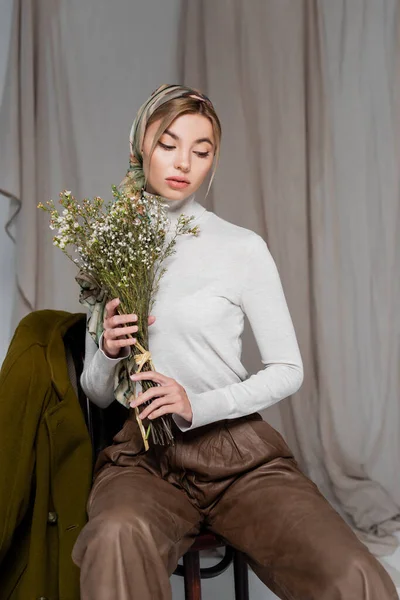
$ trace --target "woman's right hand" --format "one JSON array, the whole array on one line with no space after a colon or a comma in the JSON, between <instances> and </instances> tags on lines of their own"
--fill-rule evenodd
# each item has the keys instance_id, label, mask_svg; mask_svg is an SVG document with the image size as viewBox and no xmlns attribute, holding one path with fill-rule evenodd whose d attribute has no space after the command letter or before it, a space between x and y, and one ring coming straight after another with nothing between
<instances>
[{"instance_id":1,"label":"woman's right hand","mask_svg":"<svg viewBox=\"0 0 400 600\"><path fill-rule=\"evenodd\" d=\"M104 330L103 335L103 350L106 355L111 358L116 358L121 354L121 349L135 344L137 340L133 337L126 338L126 334L133 334L139 330L136 325L125 326L125 324L131 323L137 321L137 315L132 314L122 315L117 314L117 308L120 303L120 299L116 298L106 303L103 326ZM154 324L156 317L150 315L148 318L148 325Z\"/></svg>"}]
</instances>

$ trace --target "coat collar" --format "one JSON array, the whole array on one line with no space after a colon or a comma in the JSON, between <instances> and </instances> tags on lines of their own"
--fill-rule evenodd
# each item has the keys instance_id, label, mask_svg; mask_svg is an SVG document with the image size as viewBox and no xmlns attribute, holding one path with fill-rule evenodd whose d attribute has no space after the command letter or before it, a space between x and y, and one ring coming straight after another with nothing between
<instances>
[{"instance_id":1,"label":"coat collar","mask_svg":"<svg viewBox=\"0 0 400 600\"><path fill-rule=\"evenodd\" d=\"M70 328L78 322L84 320L86 323L86 314L82 313L66 313L61 317L55 315L49 334L49 339L47 347L46 356L50 371L52 381L60 397L64 397L71 383L68 371L64 342L64 336ZM84 351L84 336L82 342L82 348Z\"/></svg>"},{"instance_id":2,"label":"coat collar","mask_svg":"<svg viewBox=\"0 0 400 600\"><path fill-rule=\"evenodd\" d=\"M50 378L61 398L71 385L68 370L63 337L71 327L80 321L86 322L86 313L72 313L64 311L50 310L38 310L30 313L22 319L16 329L5 360L21 355L29 348L35 346L42 347L49 368ZM84 335L81 344L84 352Z\"/></svg>"}]
</instances>

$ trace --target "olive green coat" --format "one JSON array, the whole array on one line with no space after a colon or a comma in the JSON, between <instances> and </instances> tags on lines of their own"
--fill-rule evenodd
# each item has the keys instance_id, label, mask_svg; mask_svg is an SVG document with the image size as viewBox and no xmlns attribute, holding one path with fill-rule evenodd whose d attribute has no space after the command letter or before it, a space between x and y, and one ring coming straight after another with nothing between
<instances>
[{"instance_id":1,"label":"olive green coat","mask_svg":"<svg viewBox=\"0 0 400 600\"><path fill-rule=\"evenodd\" d=\"M72 325L85 318L83 313L74 314L62 311L45 310L32 313L22 320L16 330L0 373L0 600L32 600L38 599L59 600L79 600L79 570L72 561L71 552L77 536L86 522L86 503L90 488L92 467L92 450L89 436L77 397L69 379L63 341L63 336Z\"/></svg>"}]
</instances>

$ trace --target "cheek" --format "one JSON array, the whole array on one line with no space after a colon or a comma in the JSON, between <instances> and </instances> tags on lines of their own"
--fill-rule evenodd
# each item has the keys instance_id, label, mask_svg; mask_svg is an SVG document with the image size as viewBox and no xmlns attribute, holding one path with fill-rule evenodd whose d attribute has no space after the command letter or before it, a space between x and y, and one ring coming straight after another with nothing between
<instances>
[{"instance_id":1,"label":"cheek","mask_svg":"<svg viewBox=\"0 0 400 600\"><path fill-rule=\"evenodd\" d=\"M207 175L209 172L212 166L213 162L211 159L211 161L202 159L201 158L199 163L198 163L196 171L199 179L203 180Z\"/></svg>"},{"instance_id":2,"label":"cheek","mask_svg":"<svg viewBox=\"0 0 400 600\"><path fill-rule=\"evenodd\" d=\"M167 152L161 152L156 149L153 154L150 165L150 178L157 178L158 176L162 176L165 169L168 165L170 161Z\"/></svg>"}]
</instances>

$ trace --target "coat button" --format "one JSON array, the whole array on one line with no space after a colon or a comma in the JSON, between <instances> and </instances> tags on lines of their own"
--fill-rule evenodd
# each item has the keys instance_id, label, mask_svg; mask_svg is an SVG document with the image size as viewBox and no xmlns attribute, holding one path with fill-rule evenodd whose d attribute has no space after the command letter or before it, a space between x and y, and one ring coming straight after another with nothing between
<instances>
[{"instance_id":1,"label":"coat button","mask_svg":"<svg viewBox=\"0 0 400 600\"><path fill-rule=\"evenodd\" d=\"M57 513L55 512L49 512L47 521L49 524L53 524L57 523L58 517ZM37 600L47 600L44 598L40 598Z\"/></svg>"}]
</instances>

